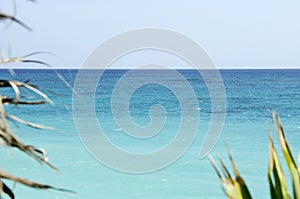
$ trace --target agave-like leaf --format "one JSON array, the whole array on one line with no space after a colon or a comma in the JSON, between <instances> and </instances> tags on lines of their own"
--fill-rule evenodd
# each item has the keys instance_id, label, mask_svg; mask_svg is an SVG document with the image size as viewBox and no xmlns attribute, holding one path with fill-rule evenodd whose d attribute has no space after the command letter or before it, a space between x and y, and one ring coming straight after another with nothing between
<instances>
[{"instance_id":1,"label":"agave-like leaf","mask_svg":"<svg viewBox=\"0 0 300 199\"><path fill-rule=\"evenodd\" d=\"M298 171L300 174L300 151L298 154Z\"/></svg>"},{"instance_id":2,"label":"agave-like leaf","mask_svg":"<svg viewBox=\"0 0 300 199\"><path fill-rule=\"evenodd\" d=\"M275 125L276 129L279 139L284 156L284 157L286 160L287 165L290 170L293 166L296 166L296 164L290 149L286 140L282 126L280 121L279 120L278 116L275 114L277 113L273 113L273 118Z\"/></svg>"},{"instance_id":3,"label":"agave-like leaf","mask_svg":"<svg viewBox=\"0 0 300 199\"><path fill-rule=\"evenodd\" d=\"M270 191L272 199L290 199L291 197L289 193L287 185L281 164L274 146L270 131L269 134L269 156L270 156L268 172L268 178L270 189Z\"/></svg>"},{"instance_id":4,"label":"agave-like leaf","mask_svg":"<svg viewBox=\"0 0 300 199\"><path fill-rule=\"evenodd\" d=\"M209 159L221 182L228 198L233 199L250 199L252 198L250 193L245 182L239 173L233 159L228 146L227 147L228 153L231 163L232 167L234 171L235 178L234 179L225 165L221 158L219 158L219 160L223 174L220 172L214 160L210 155Z\"/></svg>"},{"instance_id":5,"label":"agave-like leaf","mask_svg":"<svg viewBox=\"0 0 300 199\"><path fill-rule=\"evenodd\" d=\"M297 168L297 165L294 159L291 151L284 134L283 128L279 119L276 113L273 113L273 118L276 128L276 129L279 139L282 151L287 165L291 176L292 177L293 189L294 198L299 199L300 199L300 175L299 168Z\"/></svg>"},{"instance_id":6,"label":"agave-like leaf","mask_svg":"<svg viewBox=\"0 0 300 199\"><path fill-rule=\"evenodd\" d=\"M225 180L218 168L218 167L215 161L211 155L208 156L210 162L212 165L219 178L222 183L226 181Z\"/></svg>"},{"instance_id":7,"label":"agave-like leaf","mask_svg":"<svg viewBox=\"0 0 300 199\"><path fill-rule=\"evenodd\" d=\"M221 165L221 168L223 172L223 174L228 181L232 184L234 184L234 180L229 171L220 157L218 158Z\"/></svg>"},{"instance_id":8,"label":"agave-like leaf","mask_svg":"<svg viewBox=\"0 0 300 199\"><path fill-rule=\"evenodd\" d=\"M222 174L219 170L217 165L215 161L211 155L208 156L211 163L221 182L223 187L224 193L231 199L231 198L235 198L234 187L234 182L231 178L231 176L228 172L228 174L224 174L224 177ZM222 166L221 165L223 171L228 171L225 165L223 163Z\"/></svg>"},{"instance_id":9,"label":"agave-like leaf","mask_svg":"<svg viewBox=\"0 0 300 199\"><path fill-rule=\"evenodd\" d=\"M294 198L296 199L300 199L300 182L299 171L294 167L292 167L291 175L292 177L293 186L293 190Z\"/></svg>"},{"instance_id":10,"label":"agave-like leaf","mask_svg":"<svg viewBox=\"0 0 300 199\"><path fill-rule=\"evenodd\" d=\"M230 158L231 163L236 179L235 178L236 189L237 193L239 193L243 199L250 199L252 198L248 188L245 182L241 176L240 175L233 159L233 156L232 156L228 145L225 142L227 150L229 158Z\"/></svg>"}]
</instances>

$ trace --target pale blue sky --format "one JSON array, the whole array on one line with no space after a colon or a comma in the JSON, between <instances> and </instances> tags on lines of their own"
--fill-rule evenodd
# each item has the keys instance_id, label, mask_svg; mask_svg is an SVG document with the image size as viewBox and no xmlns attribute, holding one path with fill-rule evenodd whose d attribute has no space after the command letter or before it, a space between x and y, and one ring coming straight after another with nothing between
<instances>
[{"instance_id":1,"label":"pale blue sky","mask_svg":"<svg viewBox=\"0 0 300 199\"><path fill-rule=\"evenodd\" d=\"M2 22L0 37L10 39L13 55L18 55L33 51L40 50L54 52L56 56L46 55L39 58L59 68L72 67L79 67L91 51L104 41L117 34L134 29L146 27L159 27L177 31L191 38L203 47L214 61L218 68L300 68L300 1L285 1L267 0L263 1L255 0L250 1L216 0L196 1L154 0L150 1L136 0L119 1L115 0L105 1L88 0L82 1L75 1L39 0L35 3L19 0L17 4L17 16L33 28L33 32L29 32L14 23L7 31ZM0 6L11 13L13 4L1 1ZM7 52L7 43L1 41L2 51ZM157 62L161 59L173 59L168 56L158 56L155 61ZM175 59L169 63L181 64ZM118 64L124 65L125 61ZM138 59L142 59L139 54Z\"/></svg>"}]
</instances>

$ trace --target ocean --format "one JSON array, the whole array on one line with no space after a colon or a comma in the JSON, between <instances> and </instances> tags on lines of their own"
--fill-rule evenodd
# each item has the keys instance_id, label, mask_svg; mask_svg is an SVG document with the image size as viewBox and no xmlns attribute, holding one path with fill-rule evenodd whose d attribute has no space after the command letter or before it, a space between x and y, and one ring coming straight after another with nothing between
<instances>
[{"instance_id":1,"label":"ocean","mask_svg":"<svg viewBox=\"0 0 300 199\"><path fill-rule=\"evenodd\" d=\"M91 99L88 92L81 92L77 95L59 78L54 70L24 69L15 70L15 76L3 68L0 72L0 79L15 79L21 81L30 81L49 96L54 105L6 107L6 111L28 121L52 127L56 130L37 130L18 124L10 123L10 127L24 143L45 149L48 153L50 162L60 170L59 174L55 174L48 168L15 149L1 147L0 168L19 176L55 186L76 191L76 195L50 190L37 190L6 181L9 186L13 187L17 198L83 198L87 199L98 198L165 198L226 198L217 176L207 158L199 158L199 153L213 113L211 94L202 76L196 70L177 70L183 79L174 78L173 74L165 70L146 70L140 71L119 84L121 90L114 92L117 84L129 70L108 70L104 72L96 87L92 89L94 95ZM254 198L269 198L269 190L267 177L268 159L268 123L273 128L275 145L279 147L272 121L271 112L276 111L280 117L290 146L296 158L300 149L300 70L220 70L226 95L226 115L221 134L211 152L212 157L220 157L229 165L224 140L229 145L235 161ZM118 148L132 154L145 155L165 149L176 141L177 131L186 122L190 122L185 129L188 135L189 127L193 132L194 124L198 125L191 143L183 150L180 143L185 143L184 136L176 147L169 151L170 158L177 150L182 150L178 158L166 163L169 156L151 156L153 162L158 161L158 165L151 167L151 161L135 161L122 156L116 156L106 143L97 145L98 133L96 129L101 128L105 138ZM140 126L146 133L151 122L162 124L161 127L151 126L158 131L148 134L129 134L124 131L128 121L123 118L130 120L131 124ZM78 70L56 70L73 87ZM97 72L88 70L84 72L87 85L81 85L84 91L91 89L88 80L97 76ZM156 81L165 78L172 86L168 88ZM76 101L79 108L74 115L74 102L81 94L85 99ZM33 99L37 96L22 88L23 95ZM181 103L186 103L187 120L181 120L181 114L185 113ZM193 91L192 95L183 93L186 89L181 85L189 85ZM100 161L99 155L91 152L98 149L107 159ZM2 88L1 95L11 94L11 90ZM86 112L90 106L96 111L94 115ZM148 172L135 172L142 168L146 168ZM200 114L198 121L191 113ZM96 118L97 128L90 122ZM73 117L80 115L80 121ZM151 82L147 84L139 84L139 82ZM131 93L122 92L132 89ZM177 94L171 89L178 89ZM114 167L108 162L114 162ZM125 101L126 95L130 97ZM81 127L77 126L81 121Z\"/></svg>"}]
</instances>

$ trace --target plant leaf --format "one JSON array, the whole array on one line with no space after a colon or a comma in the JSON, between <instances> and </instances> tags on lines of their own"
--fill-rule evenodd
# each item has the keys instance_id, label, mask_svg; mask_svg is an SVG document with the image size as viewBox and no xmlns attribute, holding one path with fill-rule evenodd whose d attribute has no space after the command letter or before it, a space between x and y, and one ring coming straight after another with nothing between
<instances>
[{"instance_id":1,"label":"plant leaf","mask_svg":"<svg viewBox=\"0 0 300 199\"><path fill-rule=\"evenodd\" d=\"M291 151L284 134L283 128L279 119L276 113L273 113L273 118L280 143L283 154L291 176L292 177L293 189L294 198L299 199L300 199L300 176L299 167L297 170L297 165L294 159Z\"/></svg>"},{"instance_id":2,"label":"plant leaf","mask_svg":"<svg viewBox=\"0 0 300 199\"><path fill-rule=\"evenodd\" d=\"M287 185L282 168L281 164L274 146L270 131L269 132L269 156L270 156L268 172L268 178L269 182L273 182L270 184L273 188L270 187L270 190L272 198L285 199L290 199L291 197L289 193ZM273 181L272 178L272 176L273 177Z\"/></svg>"}]
</instances>

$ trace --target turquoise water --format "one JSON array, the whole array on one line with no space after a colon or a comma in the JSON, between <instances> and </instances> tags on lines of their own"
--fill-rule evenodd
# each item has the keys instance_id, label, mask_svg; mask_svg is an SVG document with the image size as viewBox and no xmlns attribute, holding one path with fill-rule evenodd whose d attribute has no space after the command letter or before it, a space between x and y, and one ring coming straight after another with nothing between
<instances>
[{"instance_id":1,"label":"turquoise water","mask_svg":"<svg viewBox=\"0 0 300 199\"><path fill-rule=\"evenodd\" d=\"M25 156L17 150L0 147L2 157L0 161L1 168L23 177L65 188L71 189L77 192L77 197L67 194L54 191L33 190L17 184L15 188L17 198L54 198L58 196L62 198L207 198L225 198L218 180L208 160L198 158L199 150L208 127L211 113L211 105L209 93L201 77L195 70L182 70L178 71L190 82L196 94L200 110L200 126L194 141L191 146L182 157L169 166L158 171L145 174L132 174L117 171L101 164L87 152L78 135L74 123L72 111L72 92L57 76L53 70L15 70L17 76L13 77L5 70L0 70L0 77L6 79L31 80L30 82L37 85L48 94L54 102L56 106L46 105L38 106L31 108L25 106L7 108L8 112L17 114L24 119L41 124L55 127L56 131L38 130L11 124L11 127L25 143L46 149L49 154L50 161L61 171L58 175L46 167ZM255 198L268 198L267 172L268 150L267 123L271 121L270 113L274 110L279 114L285 129L287 138L295 155L298 153L300 141L300 70L220 70L224 82L227 99L226 119L221 136L211 154L216 157L220 156L228 163L224 143L224 139L228 142L239 170L249 186L251 192ZM150 122L149 113L149 107L154 104L161 104L167 112L167 120L163 129L160 134L148 140L138 140L123 134L114 121L110 100L115 84L127 71L123 70L110 70L105 72L96 91L95 100L95 108L97 116L106 135L115 144L128 151L139 153L145 153L162 148L175 136L180 120L180 107L175 95L167 89L159 85L150 84L136 90L129 103L129 108L133 122L141 126L145 126ZM136 78L145 79L145 73L172 79L166 71L154 70L141 72ZM77 72L76 70L58 70L60 74L73 85ZM87 75L93 75L93 71L86 71ZM88 125L86 131L93 131ZM173 82L179 86L181 82ZM4 90L4 94L10 91Z\"/></svg>"}]
</instances>

